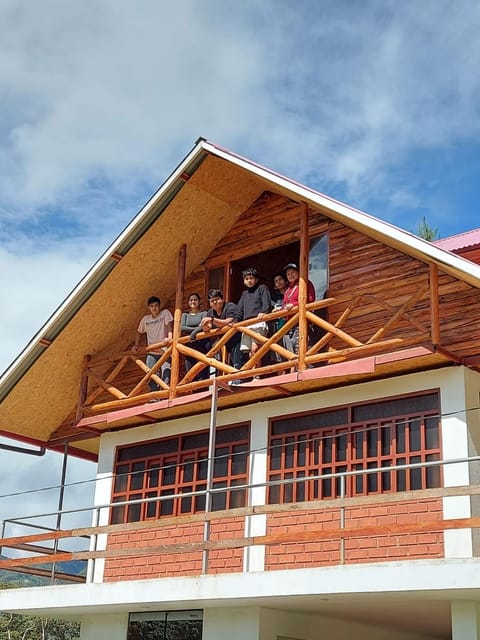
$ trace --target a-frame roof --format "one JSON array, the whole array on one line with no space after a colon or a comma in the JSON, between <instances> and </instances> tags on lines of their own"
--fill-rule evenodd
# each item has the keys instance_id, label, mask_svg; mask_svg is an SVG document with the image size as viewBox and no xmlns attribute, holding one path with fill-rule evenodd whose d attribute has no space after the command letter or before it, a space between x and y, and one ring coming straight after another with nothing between
<instances>
[{"instance_id":1,"label":"a-frame roof","mask_svg":"<svg viewBox=\"0 0 480 640\"><path fill-rule=\"evenodd\" d=\"M144 307L146 297L153 292L168 300L176 289L177 258L181 246L187 241L186 274L190 273L202 264L219 241L248 207L267 189L299 202L303 202L328 217L425 263L435 264L444 271L480 289L480 267L418 237L302 185L201 138L191 151L81 281L0 378L0 433L30 442L46 443L52 430L72 411L78 399L79 373L83 357L86 353L101 356L124 349L131 343L139 315Z\"/></svg>"}]
</instances>

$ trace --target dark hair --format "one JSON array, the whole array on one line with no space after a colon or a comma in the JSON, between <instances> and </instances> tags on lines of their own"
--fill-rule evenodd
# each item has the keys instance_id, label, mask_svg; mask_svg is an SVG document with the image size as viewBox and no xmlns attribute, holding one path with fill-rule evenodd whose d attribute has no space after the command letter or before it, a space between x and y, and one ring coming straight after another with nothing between
<instances>
[{"instance_id":1,"label":"dark hair","mask_svg":"<svg viewBox=\"0 0 480 640\"><path fill-rule=\"evenodd\" d=\"M148 298L147 305L150 305L156 303L161 304L160 298L157 296L152 296Z\"/></svg>"},{"instance_id":2,"label":"dark hair","mask_svg":"<svg viewBox=\"0 0 480 640\"><path fill-rule=\"evenodd\" d=\"M272 277L272 281L274 281L276 277L280 276L281 277L286 281L287 281L286 274L282 271L275 273Z\"/></svg>"},{"instance_id":3,"label":"dark hair","mask_svg":"<svg viewBox=\"0 0 480 640\"><path fill-rule=\"evenodd\" d=\"M200 295L196 292L193 292L189 294L187 299L189 299L193 296L195 296L198 300L200 303L201 299Z\"/></svg>"},{"instance_id":4,"label":"dark hair","mask_svg":"<svg viewBox=\"0 0 480 640\"><path fill-rule=\"evenodd\" d=\"M249 275L256 277L258 277L258 273L257 269L252 267L249 267L242 270L242 275L244 278Z\"/></svg>"},{"instance_id":5,"label":"dark hair","mask_svg":"<svg viewBox=\"0 0 480 640\"><path fill-rule=\"evenodd\" d=\"M217 297L222 299L223 301L224 296L223 292L221 290L217 289L210 289L208 292L207 296L209 300L212 298Z\"/></svg>"}]
</instances>

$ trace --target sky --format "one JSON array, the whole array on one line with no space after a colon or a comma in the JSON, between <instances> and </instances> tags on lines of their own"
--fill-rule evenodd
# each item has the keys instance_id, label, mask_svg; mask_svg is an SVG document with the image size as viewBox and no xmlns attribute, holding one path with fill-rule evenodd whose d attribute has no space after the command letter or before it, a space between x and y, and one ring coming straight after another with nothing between
<instances>
[{"instance_id":1,"label":"sky","mask_svg":"<svg viewBox=\"0 0 480 640\"><path fill-rule=\"evenodd\" d=\"M477 203L480 199L480 3L476 0L242 0L137 0L0 0L0 285L1 313L0 370L5 370L102 253L108 247L201 136L357 208L413 232L424 217L442 238L480 226ZM62 458L54 453L38 458L0 451L0 484L11 492L58 483ZM68 480L75 482L94 475L94 465L78 462L70 466ZM0 519L11 514L18 498L0 498ZM72 502L89 494L82 484L71 490ZM55 502L56 497L41 502L43 507ZM20 465L25 473L9 473Z\"/></svg>"}]
</instances>

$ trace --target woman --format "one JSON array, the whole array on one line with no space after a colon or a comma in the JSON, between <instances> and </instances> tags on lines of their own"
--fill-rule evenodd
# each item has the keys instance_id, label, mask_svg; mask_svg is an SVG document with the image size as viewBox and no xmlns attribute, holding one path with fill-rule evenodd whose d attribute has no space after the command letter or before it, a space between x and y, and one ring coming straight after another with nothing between
<instances>
[{"instance_id":1,"label":"woman","mask_svg":"<svg viewBox=\"0 0 480 640\"><path fill-rule=\"evenodd\" d=\"M198 293L191 293L188 298L188 311L182 313L181 320L181 329L182 335L189 335L194 331L199 329L202 320L208 312L200 310L200 305L201 299ZM194 349L206 354L210 347L209 339L194 340L189 346ZM185 355L185 368L187 372L197 363L196 359ZM209 367L206 367L199 372L195 378L196 380L207 379L209 376Z\"/></svg>"}]
</instances>

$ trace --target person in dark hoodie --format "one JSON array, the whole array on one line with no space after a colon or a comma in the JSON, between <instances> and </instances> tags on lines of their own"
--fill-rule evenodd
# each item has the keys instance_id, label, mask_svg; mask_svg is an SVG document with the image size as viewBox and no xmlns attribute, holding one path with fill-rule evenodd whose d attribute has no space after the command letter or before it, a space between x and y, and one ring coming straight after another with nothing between
<instances>
[{"instance_id":1,"label":"person in dark hoodie","mask_svg":"<svg viewBox=\"0 0 480 640\"><path fill-rule=\"evenodd\" d=\"M249 326L250 329L259 335L266 336L268 331L267 324L262 318L271 311L272 303L269 288L264 284L259 284L257 269L250 267L242 271L245 288L238 302L238 307L242 315L242 320L257 318L259 321ZM248 352L250 358L257 351L259 344L251 337L243 333L240 345L240 350L244 353Z\"/></svg>"}]
</instances>

